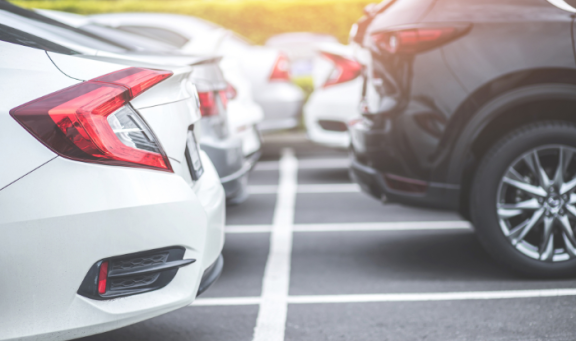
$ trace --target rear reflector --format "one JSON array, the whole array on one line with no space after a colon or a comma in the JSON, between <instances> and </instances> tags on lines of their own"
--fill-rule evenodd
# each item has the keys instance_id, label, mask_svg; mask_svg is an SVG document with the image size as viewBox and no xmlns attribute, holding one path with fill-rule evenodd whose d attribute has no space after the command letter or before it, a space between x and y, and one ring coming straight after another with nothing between
<instances>
[{"instance_id":1,"label":"rear reflector","mask_svg":"<svg viewBox=\"0 0 576 341\"><path fill-rule=\"evenodd\" d=\"M101 263L99 271L98 280L98 293L103 295L106 291L107 284L108 270L108 261L105 261Z\"/></svg>"},{"instance_id":2,"label":"rear reflector","mask_svg":"<svg viewBox=\"0 0 576 341\"><path fill-rule=\"evenodd\" d=\"M321 52L322 56L332 61L335 66L335 68L323 86L326 87L333 85L344 83L352 80L358 77L361 73L362 68L361 64L353 60L337 55L325 52Z\"/></svg>"},{"instance_id":3,"label":"rear reflector","mask_svg":"<svg viewBox=\"0 0 576 341\"><path fill-rule=\"evenodd\" d=\"M95 163L162 170L173 172L166 155L151 130L137 112L130 106L129 101L147 89L170 76L172 72L134 68L128 68L88 81L64 89L32 101L11 110L10 115L41 142L56 153L72 160Z\"/></svg>"},{"instance_id":4,"label":"rear reflector","mask_svg":"<svg viewBox=\"0 0 576 341\"><path fill-rule=\"evenodd\" d=\"M425 24L410 28L405 28L375 33L370 36L374 44L380 51L392 54L411 54L423 52L440 46L453 40L467 33L472 28L470 24L455 23L449 26L438 26L438 24Z\"/></svg>"},{"instance_id":5,"label":"rear reflector","mask_svg":"<svg viewBox=\"0 0 576 341\"><path fill-rule=\"evenodd\" d=\"M283 54L279 54L279 55L274 65L273 70L271 74L269 79L273 81L290 81L290 77L289 62L288 58Z\"/></svg>"}]
</instances>

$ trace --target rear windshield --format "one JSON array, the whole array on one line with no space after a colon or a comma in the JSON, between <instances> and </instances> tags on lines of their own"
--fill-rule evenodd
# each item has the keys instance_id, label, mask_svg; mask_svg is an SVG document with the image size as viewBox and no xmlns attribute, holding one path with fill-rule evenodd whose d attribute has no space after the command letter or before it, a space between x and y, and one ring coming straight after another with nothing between
<instances>
[{"instance_id":1,"label":"rear windshield","mask_svg":"<svg viewBox=\"0 0 576 341\"><path fill-rule=\"evenodd\" d=\"M177 48L183 47L189 40L185 37L175 32L165 29L153 27L139 26L133 26L128 25L124 26L119 26L118 29L131 33L136 34L153 39L168 44Z\"/></svg>"},{"instance_id":2,"label":"rear windshield","mask_svg":"<svg viewBox=\"0 0 576 341\"><path fill-rule=\"evenodd\" d=\"M20 45L52 52L71 55L78 54L78 52L44 39L27 33L4 25L0 24L0 40L6 42Z\"/></svg>"},{"instance_id":3,"label":"rear windshield","mask_svg":"<svg viewBox=\"0 0 576 341\"><path fill-rule=\"evenodd\" d=\"M130 48L118 43L101 37L97 35L62 23L37 13L11 4L5 1L0 0L0 10L4 11L21 18L19 23L15 25L10 25L23 30L27 30L26 26L31 27L30 25L34 26L37 30L30 30L35 34L51 41L51 37L55 36L75 44L99 50L111 52L127 52Z\"/></svg>"}]
</instances>

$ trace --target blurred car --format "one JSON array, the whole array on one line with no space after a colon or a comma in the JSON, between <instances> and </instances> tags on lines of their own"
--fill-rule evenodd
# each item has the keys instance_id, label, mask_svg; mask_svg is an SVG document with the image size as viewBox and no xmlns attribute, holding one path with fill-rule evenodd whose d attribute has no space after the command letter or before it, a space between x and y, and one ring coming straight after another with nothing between
<instances>
[{"instance_id":1,"label":"blurred car","mask_svg":"<svg viewBox=\"0 0 576 341\"><path fill-rule=\"evenodd\" d=\"M312 76L313 71L314 61L318 54L318 50L319 46L325 43L329 43L338 44L338 40L332 35L307 32L290 32L272 36L265 42L265 46L278 49L287 56L290 62L292 77L297 77Z\"/></svg>"},{"instance_id":2,"label":"blurred car","mask_svg":"<svg viewBox=\"0 0 576 341\"><path fill-rule=\"evenodd\" d=\"M219 59L210 59L204 58L202 64L196 65L193 75L189 79L191 86L198 88L203 118L199 127L201 148L205 150L215 165L225 189L228 203L235 204L243 201L248 197L247 184L248 173L260 156L260 138L254 127L234 136L230 134L227 119L226 110L230 89L223 77L218 65ZM125 32L104 28L88 31L70 26L42 15L4 2L0 2L0 16L5 24L76 50L91 58L129 65L146 67L148 63L157 64L186 65L194 62L199 58L174 53L159 46L156 51L151 51L156 41L136 36L139 39L132 39L133 35ZM113 35L115 40L110 40L102 35Z\"/></svg>"},{"instance_id":3,"label":"blurred car","mask_svg":"<svg viewBox=\"0 0 576 341\"><path fill-rule=\"evenodd\" d=\"M220 61L227 83L227 115L228 127L231 134L240 137L243 141L243 151L245 156L256 160L261 148L261 142L257 126L264 118L263 110L258 104L254 102L250 82L233 60ZM132 51L161 53L178 55L182 52L173 45L165 43L160 40L150 38L137 34L108 27L95 23L88 17L72 13L50 10L34 10L45 16L90 33L127 47ZM206 54L212 54L208 50Z\"/></svg>"},{"instance_id":4,"label":"blurred car","mask_svg":"<svg viewBox=\"0 0 576 341\"><path fill-rule=\"evenodd\" d=\"M576 239L573 232L576 221L576 81L576 66L573 39L573 10L560 1L530 0L485 0L481 2L470 0L395 0L368 7L366 16L352 29L352 40L362 45L369 53L363 97L364 119L350 126L353 148L352 175L363 189L376 197L413 205L458 210L473 222L478 238L487 251L503 264L525 275L548 277L576 275Z\"/></svg>"},{"instance_id":5,"label":"blurred car","mask_svg":"<svg viewBox=\"0 0 576 341\"><path fill-rule=\"evenodd\" d=\"M93 22L156 39L179 48L182 52L192 54L216 54L224 56L222 66L225 73L228 68L238 67L251 82L254 100L263 108L265 117L258 127L263 131L293 128L299 124L299 117L304 99L304 95L301 89L290 81L289 64L288 58L276 49L254 45L238 35L214 24L201 19L183 15L150 13L115 13L89 16Z\"/></svg>"},{"instance_id":6,"label":"blurred car","mask_svg":"<svg viewBox=\"0 0 576 341\"><path fill-rule=\"evenodd\" d=\"M361 96L363 81L361 76L362 70L362 65L354 59L355 52L352 47L336 43L318 45L319 56L315 58L313 78L314 82L314 89L303 109L305 123L308 137L314 142L333 147L349 149L350 141L347 125L349 121L359 117L359 104Z\"/></svg>"},{"instance_id":7,"label":"blurred car","mask_svg":"<svg viewBox=\"0 0 576 341\"><path fill-rule=\"evenodd\" d=\"M2 250L0 290L0 340L49 340L70 339L103 332L141 321L188 305L218 277L223 265L224 192L212 163L196 142L196 128L201 116L194 92L185 81L193 73L194 67L174 67L138 68L86 59L74 50L5 25L0 24L0 93L0 152L3 162L0 172L0 246Z\"/></svg>"}]
</instances>

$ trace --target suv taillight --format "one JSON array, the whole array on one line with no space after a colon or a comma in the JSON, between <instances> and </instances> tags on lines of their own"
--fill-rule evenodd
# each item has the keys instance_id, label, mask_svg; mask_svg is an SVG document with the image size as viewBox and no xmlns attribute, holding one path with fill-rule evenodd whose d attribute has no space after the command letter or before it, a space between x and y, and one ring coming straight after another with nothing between
<instances>
[{"instance_id":1,"label":"suv taillight","mask_svg":"<svg viewBox=\"0 0 576 341\"><path fill-rule=\"evenodd\" d=\"M352 80L358 77L361 73L362 68L361 64L353 60L337 55L325 52L321 52L322 56L332 61L335 67L326 82L324 83L323 87L327 87L329 86L347 82Z\"/></svg>"},{"instance_id":2,"label":"suv taillight","mask_svg":"<svg viewBox=\"0 0 576 341\"><path fill-rule=\"evenodd\" d=\"M171 166L165 153L149 127L128 102L151 87L172 75L169 71L134 68L127 68L81 83L69 87L24 104L11 110L10 115L42 143L59 155L69 159L86 162L123 166L156 169L172 172Z\"/></svg>"},{"instance_id":3,"label":"suv taillight","mask_svg":"<svg viewBox=\"0 0 576 341\"><path fill-rule=\"evenodd\" d=\"M290 81L290 67L288 58L284 54L280 53L275 63L271 74L269 79L273 81Z\"/></svg>"},{"instance_id":4,"label":"suv taillight","mask_svg":"<svg viewBox=\"0 0 576 341\"><path fill-rule=\"evenodd\" d=\"M422 24L411 27L405 27L371 34L371 38L373 43L380 51L392 54L413 54L423 52L435 48L451 41L467 33L471 29L471 24L456 23L452 24L447 24L443 23L440 27L439 24Z\"/></svg>"}]
</instances>

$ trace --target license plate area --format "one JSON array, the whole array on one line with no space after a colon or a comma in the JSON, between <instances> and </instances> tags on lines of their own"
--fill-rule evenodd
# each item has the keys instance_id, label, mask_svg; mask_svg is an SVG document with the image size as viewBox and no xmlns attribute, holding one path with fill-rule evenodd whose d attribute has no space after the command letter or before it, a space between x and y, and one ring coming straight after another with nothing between
<instances>
[{"instance_id":1,"label":"license plate area","mask_svg":"<svg viewBox=\"0 0 576 341\"><path fill-rule=\"evenodd\" d=\"M187 139L185 155L191 175L192 179L195 181L199 179L203 175L204 171L200 156L197 142L194 134L192 130L188 131Z\"/></svg>"}]
</instances>

